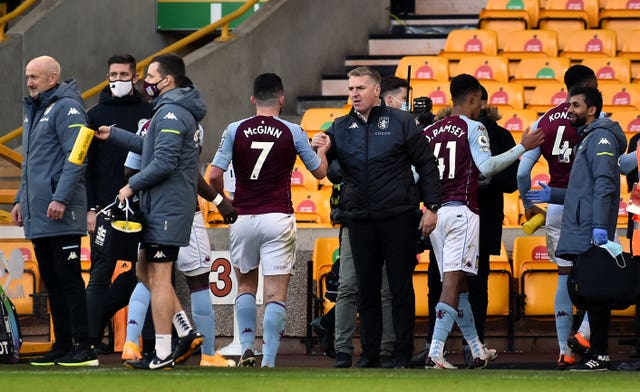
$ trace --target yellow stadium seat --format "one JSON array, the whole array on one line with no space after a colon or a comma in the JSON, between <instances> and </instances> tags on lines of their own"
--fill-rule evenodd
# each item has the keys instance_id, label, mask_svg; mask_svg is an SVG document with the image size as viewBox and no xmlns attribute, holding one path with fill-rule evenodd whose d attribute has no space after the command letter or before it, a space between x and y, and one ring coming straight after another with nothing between
<instances>
[{"instance_id":1,"label":"yellow stadium seat","mask_svg":"<svg viewBox=\"0 0 640 392\"><path fill-rule=\"evenodd\" d=\"M429 317L428 300L428 295L429 291L428 282L429 251L427 250L418 256L418 263L414 271L412 278L415 296L415 317Z\"/></svg>"},{"instance_id":2,"label":"yellow stadium seat","mask_svg":"<svg viewBox=\"0 0 640 392\"><path fill-rule=\"evenodd\" d=\"M640 85L631 83L607 83L607 84L598 85L603 97L603 111L609 113L617 111L623 111L627 110L636 111L640 110Z\"/></svg>"},{"instance_id":3,"label":"yellow stadium seat","mask_svg":"<svg viewBox=\"0 0 640 392\"><path fill-rule=\"evenodd\" d=\"M568 98L568 93L563 83L554 83L552 84L544 84L536 87L530 97L526 108L537 112L541 114L558 105L565 102Z\"/></svg>"},{"instance_id":4,"label":"yellow stadium seat","mask_svg":"<svg viewBox=\"0 0 640 392\"><path fill-rule=\"evenodd\" d=\"M504 193L504 214L503 227L518 227L520 220L520 202L519 193L516 191L512 193Z\"/></svg>"},{"instance_id":5,"label":"yellow stadium seat","mask_svg":"<svg viewBox=\"0 0 640 392\"><path fill-rule=\"evenodd\" d=\"M561 50L571 40L570 33L581 29L598 28L598 11L599 9L598 0L547 0L546 4L539 14L538 28L543 29L553 30L558 32L559 44Z\"/></svg>"},{"instance_id":6,"label":"yellow stadium seat","mask_svg":"<svg viewBox=\"0 0 640 392\"><path fill-rule=\"evenodd\" d=\"M531 171L531 189L541 189L540 183L549 184L550 180L548 165L547 161L543 157L536 162Z\"/></svg>"},{"instance_id":7,"label":"yellow stadium seat","mask_svg":"<svg viewBox=\"0 0 640 392\"><path fill-rule=\"evenodd\" d=\"M480 13L478 25L480 29L497 31L498 39L498 46L501 50L507 37L512 31L525 30L537 26L538 16L540 6L538 0L524 0L515 2L511 0L488 0L486 5Z\"/></svg>"},{"instance_id":8,"label":"yellow stadium seat","mask_svg":"<svg viewBox=\"0 0 640 392\"><path fill-rule=\"evenodd\" d=\"M311 137L316 133L320 131L324 131L329 128L335 119L349 113L349 109L343 107L341 108L311 108L306 110L302 117L300 125L307 133Z\"/></svg>"},{"instance_id":9,"label":"yellow stadium seat","mask_svg":"<svg viewBox=\"0 0 640 392\"><path fill-rule=\"evenodd\" d=\"M452 30L447 37L444 48L439 55L458 62L463 57L473 55L486 55L493 56L497 55L497 49L498 45L496 32L488 30L466 29L460 30Z\"/></svg>"},{"instance_id":10,"label":"yellow stadium seat","mask_svg":"<svg viewBox=\"0 0 640 392\"><path fill-rule=\"evenodd\" d=\"M484 80L488 80L506 83L509 81L509 62L507 58L499 56L468 56L461 59L456 68L456 75L463 73L471 74L484 83Z\"/></svg>"},{"instance_id":11,"label":"yellow stadium seat","mask_svg":"<svg viewBox=\"0 0 640 392\"><path fill-rule=\"evenodd\" d=\"M441 109L452 105L449 87L449 82L441 82L426 80L412 80L411 85L413 92L413 97L427 97L431 98L433 107L433 112L436 113Z\"/></svg>"},{"instance_id":12,"label":"yellow stadium seat","mask_svg":"<svg viewBox=\"0 0 640 392\"><path fill-rule=\"evenodd\" d=\"M522 84L525 88L534 88L540 84L557 83L562 83L565 71L570 65L569 59L553 57L551 58L526 58L521 60L518 66L514 77L510 82Z\"/></svg>"},{"instance_id":13,"label":"yellow stadium seat","mask_svg":"<svg viewBox=\"0 0 640 392\"><path fill-rule=\"evenodd\" d=\"M488 284L488 301L487 316L510 316L511 312L511 283L512 277L510 265L508 261L495 261L493 259L490 263L490 268Z\"/></svg>"},{"instance_id":14,"label":"yellow stadium seat","mask_svg":"<svg viewBox=\"0 0 640 392\"><path fill-rule=\"evenodd\" d=\"M499 111L502 117L497 121L501 126L513 133L516 132L522 132L532 125L538 118L538 115L536 111L525 109L504 109Z\"/></svg>"},{"instance_id":15,"label":"yellow stadium seat","mask_svg":"<svg viewBox=\"0 0 640 392\"><path fill-rule=\"evenodd\" d=\"M447 58L436 56L403 56L400 60L395 72L395 76L406 80L408 76L407 72L410 65L411 67L411 79L414 80L420 79L437 81L442 82L449 82L449 62Z\"/></svg>"},{"instance_id":16,"label":"yellow stadium seat","mask_svg":"<svg viewBox=\"0 0 640 392\"><path fill-rule=\"evenodd\" d=\"M539 29L541 30L530 30L518 31L510 34L501 53L500 54L510 59L534 58L539 57L557 57L558 53L558 40L556 31Z\"/></svg>"},{"instance_id":17,"label":"yellow stadium seat","mask_svg":"<svg viewBox=\"0 0 640 392\"><path fill-rule=\"evenodd\" d=\"M524 108L524 90L522 85L514 83L503 83L487 81L482 81L482 84L488 92L488 104L499 108L522 109Z\"/></svg>"},{"instance_id":18,"label":"yellow stadium seat","mask_svg":"<svg viewBox=\"0 0 640 392\"><path fill-rule=\"evenodd\" d=\"M591 57L615 57L617 52L617 43L616 32L611 30L592 29L590 30L580 30L571 33L565 46L558 56L562 57L566 57L574 61L579 61Z\"/></svg>"},{"instance_id":19,"label":"yellow stadium seat","mask_svg":"<svg viewBox=\"0 0 640 392\"><path fill-rule=\"evenodd\" d=\"M331 193L331 188L324 188L320 190L308 190L300 187L296 187L291 189L292 202L298 228L316 228L323 227L328 228L332 227L330 216L330 208L329 201Z\"/></svg>"},{"instance_id":20,"label":"yellow stadium seat","mask_svg":"<svg viewBox=\"0 0 640 392\"><path fill-rule=\"evenodd\" d=\"M628 0L607 0L604 4L600 12L599 19L599 28L612 30L616 31L618 40L618 47L622 47L626 36L633 30L638 28L638 21L640 18L640 9L637 2L632 2Z\"/></svg>"},{"instance_id":21,"label":"yellow stadium seat","mask_svg":"<svg viewBox=\"0 0 640 392\"><path fill-rule=\"evenodd\" d=\"M536 262L549 261L548 251L546 245L546 236L528 236L524 235L519 236L514 239L512 254L513 264L513 276L518 279L521 277L521 264L527 261L532 261Z\"/></svg>"},{"instance_id":22,"label":"yellow stadium seat","mask_svg":"<svg viewBox=\"0 0 640 392\"><path fill-rule=\"evenodd\" d=\"M640 30L636 29L629 32L627 34L623 39L623 44L620 50L616 56L621 57L629 58L631 62L631 69L632 75L636 75L640 74Z\"/></svg>"},{"instance_id":23,"label":"yellow stadium seat","mask_svg":"<svg viewBox=\"0 0 640 392\"><path fill-rule=\"evenodd\" d=\"M328 273L339 256L339 238L319 238L315 240L312 256L312 279L315 284L314 296L316 300L316 316L320 316L320 305L324 314L334 305L324 297L326 289L323 283L323 278Z\"/></svg>"},{"instance_id":24,"label":"yellow stadium seat","mask_svg":"<svg viewBox=\"0 0 640 392\"><path fill-rule=\"evenodd\" d=\"M319 181L313 175L304 165L300 157L297 157L291 175L291 187L302 187L308 190L318 190L319 186Z\"/></svg>"},{"instance_id":25,"label":"yellow stadium seat","mask_svg":"<svg viewBox=\"0 0 640 392\"><path fill-rule=\"evenodd\" d=\"M618 122L626 134L631 135L635 134L640 132L640 114L636 111L613 111L610 116L611 119Z\"/></svg>"},{"instance_id":26,"label":"yellow stadium seat","mask_svg":"<svg viewBox=\"0 0 640 392\"><path fill-rule=\"evenodd\" d=\"M526 109L504 109L499 111L502 117L497 121L499 125L513 133L522 132L531 126L539 117L536 111Z\"/></svg>"},{"instance_id":27,"label":"yellow stadium seat","mask_svg":"<svg viewBox=\"0 0 640 392\"><path fill-rule=\"evenodd\" d=\"M595 57L584 59L581 64L590 68L594 71L598 79L599 83L617 82L628 83L631 81L631 64L629 58L615 57Z\"/></svg>"},{"instance_id":28,"label":"yellow stadium seat","mask_svg":"<svg viewBox=\"0 0 640 392\"><path fill-rule=\"evenodd\" d=\"M557 264L548 261L525 261L520 266L520 295L523 301L521 308L522 315L527 317L536 316L543 316L550 317L555 315L554 303L557 281Z\"/></svg>"}]
</instances>

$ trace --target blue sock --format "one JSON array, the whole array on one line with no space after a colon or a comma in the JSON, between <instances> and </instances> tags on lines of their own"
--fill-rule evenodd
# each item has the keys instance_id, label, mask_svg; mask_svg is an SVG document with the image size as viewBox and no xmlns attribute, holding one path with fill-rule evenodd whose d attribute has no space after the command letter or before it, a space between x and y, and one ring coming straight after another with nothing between
<instances>
[{"instance_id":1,"label":"blue sock","mask_svg":"<svg viewBox=\"0 0 640 392\"><path fill-rule=\"evenodd\" d=\"M567 343L572 328L573 320L573 305L569 295L567 285L568 275L558 275L558 282L554 305L555 309L555 322L560 354L569 354L569 349Z\"/></svg>"},{"instance_id":2,"label":"blue sock","mask_svg":"<svg viewBox=\"0 0 640 392\"><path fill-rule=\"evenodd\" d=\"M201 348L202 354L213 356L215 353L215 315L208 289L205 289L191 293L192 316L197 328L204 336L204 342Z\"/></svg>"},{"instance_id":3,"label":"blue sock","mask_svg":"<svg viewBox=\"0 0 640 392\"><path fill-rule=\"evenodd\" d=\"M281 302L270 302L266 304L263 322L263 352L262 367L275 367L275 360L278 350L280 342L280 339L285 327L286 309L285 303Z\"/></svg>"},{"instance_id":4,"label":"blue sock","mask_svg":"<svg viewBox=\"0 0 640 392\"><path fill-rule=\"evenodd\" d=\"M456 322L469 346L469 347L474 358L479 358L482 354L481 343L478 337L474 319L470 303L469 304L468 293L461 293L459 296L459 302L458 306L459 310L457 315Z\"/></svg>"},{"instance_id":5,"label":"blue sock","mask_svg":"<svg viewBox=\"0 0 640 392\"><path fill-rule=\"evenodd\" d=\"M240 335L240 341L243 353L248 349L254 350L254 343L256 331L256 299L254 295L249 293L245 293L236 297L235 306L235 315Z\"/></svg>"},{"instance_id":6,"label":"blue sock","mask_svg":"<svg viewBox=\"0 0 640 392\"><path fill-rule=\"evenodd\" d=\"M129 300L127 322L126 341L136 343L134 344L139 345L139 341L143 328L146 315L150 302L150 292L143 284L139 282L134 289Z\"/></svg>"},{"instance_id":7,"label":"blue sock","mask_svg":"<svg viewBox=\"0 0 640 392\"><path fill-rule=\"evenodd\" d=\"M444 345L451 331L458 313L453 307L443 302L438 302L435 308L436 314L436 320L429 352L429 357L443 357Z\"/></svg>"}]
</instances>

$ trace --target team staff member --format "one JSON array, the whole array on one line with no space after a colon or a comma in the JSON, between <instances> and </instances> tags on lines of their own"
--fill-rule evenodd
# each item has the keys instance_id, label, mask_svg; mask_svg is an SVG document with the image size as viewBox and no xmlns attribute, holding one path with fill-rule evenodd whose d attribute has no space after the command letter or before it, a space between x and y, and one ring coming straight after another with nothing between
<instances>
[{"instance_id":1,"label":"team staff member","mask_svg":"<svg viewBox=\"0 0 640 392\"><path fill-rule=\"evenodd\" d=\"M527 196L533 203L548 202L564 205L560 235L555 255L568 260L575 260L577 256L585 252L592 246L606 244L608 240L615 241L620 191L620 173L619 158L625 151L627 143L623 132L618 123L605 118L599 119L603 104L601 92L592 87L575 87L570 93L568 115L571 125L577 128L579 139L575 149L575 157L566 189L555 188L544 185L541 191L528 191ZM610 369L610 358L608 354L608 335L611 313L610 307L591 306L586 305L591 329L590 350L581 363L567 368L571 370L596 371ZM602 282L606 284L615 284L615 282Z\"/></svg>"},{"instance_id":2,"label":"team staff member","mask_svg":"<svg viewBox=\"0 0 640 392\"><path fill-rule=\"evenodd\" d=\"M137 271L138 278L150 289L153 320L156 333L155 356L151 361L141 361L138 367L153 369L172 368L175 364L172 352L171 337L172 317L179 337L178 345L194 348L203 342L203 335L193 329L183 312L176 306L179 302L172 284L173 265L177 258L180 247L188 245L195 208L199 150L195 134L199 122L205 115L206 109L196 86L181 87L185 78L185 64L181 58L172 54L155 56L149 65L145 81L145 91L154 98L154 114L145 137L139 136L115 127L101 126L97 134L98 139L112 141L142 155L141 171L129 178L127 185L120 189L119 196L121 201L138 193L140 198L140 207L145 219L141 247L146 255L145 261L139 260Z\"/></svg>"},{"instance_id":3,"label":"team staff member","mask_svg":"<svg viewBox=\"0 0 640 392\"><path fill-rule=\"evenodd\" d=\"M324 154L329 146L324 140L316 155L309 144L306 134L299 126L281 119L279 115L284 105L284 88L280 77L272 72L255 77L251 101L256 107L256 115L230 124L224 132L220 146L213 160L210 181L218 193L223 194L223 175L232 160L236 178L236 188L233 203L239 218L230 228L230 256L239 283L235 306L235 315L241 335L240 340L243 353L239 361L238 366L255 366L254 344L256 327L256 294L258 282L258 266L263 265L265 310L263 321L263 352L262 367L274 367L281 336L284 332L286 315L286 295L295 258L296 227L290 189L291 174L297 154L301 157L306 167L318 180L325 177L328 165Z\"/></svg>"},{"instance_id":4,"label":"team staff member","mask_svg":"<svg viewBox=\"0 0 640 392\"><path fill-rule=\"evenodd\" d=\"M353 107L348 115L336 119L326 133L332 142L327 157L331 160L337 159L342 170L344 189L342 204L355 266L359 291L361 327L362 357L356 367L379 367L382 326L381 295L382 269L384 261L392 296L393 327L396 337L394 348L395 367L407 367L413 351L415 300L411 276L416 264L416 230L421 230L423 235L428 235L435 227L440 199L437 165L431 151L410 113L388 108L380 98L380 75L368 67L359 67L348 73L348 88ZM417 214L420 200L427 208L422 215ZM419 179L416 185L410 166L415 166Z\"/></svg>"},{"instance_id":5,"label":"team staff member","mask_svg":"<svg viewBox=\"0 0 640 392\"><path fill-rule=\"evenodd\" d=\"M111 286L111 280L117 260L137 261L138 242L122 240L116 243L112 240L110 221L102 215L96 219L96 212L112 203L119 190L126 184L123 165L128 152L126 149L97 139L90 147L87 157L87 199L89 210L87 214L87 228L91 236L91 263L90 278L87 287L87 299L90 336L94 346L98 347L105 323L120 309L126 306L137 281L134 267L117 277L117 281ZM152 115L152 105L141 96L134 87L138 80L135 58L129 54L112 55L107 61L108 69L106 77L109 84L101 92L99 102L87 112L89 127L95 129L102 125L113 124L124 130L135 133L141 120L149 119ZM94 235L98 226L98 235Z\"/></svg>"},{"instance_id":6,"label":"team staff member","mask_svg":"<svg viewBox=\"0 0 640 392\"><path fill-rule=\"evenodd\" d=\"M86 294L80 266L80 237L86 234L86 221L85 164L79 165L69 162L68 158L81 126L87 122L81 96L74 81L60 82L60 65L53 57L43 56L32 59L26 66L27 87L30 95L24 100L25 114L23 138L24 154L21 182L11 215L14 223L24 227L25 236L33 242L40 274L47 289L56 340L52 350L41 358L30 362L35 365L97 366L99 362L89 344L88 337Z\"/></svg>"},{"instance_id":7,"label":"team staff member","mask_svg":"<svg viewBox=\"0 0 640 392\"><path fill-rule=\"evenodd\" d=\"M572 126L567 113L569 106L568 100L551 109L541 116L532 126L532 130L545 133L545 142L539 147L527 152L523 155L518 168L518 186L525 211L526 218L530 219L542 210L527 199L526 193L531 189L531 170L542 155L548 163L550 178L549 187L566 188L569 180L569 174L575 158L574 148L578 141L578 134L576 128ZM588 317L586 313L576 336L569 338L573 324L573 307L567 288L567 281L573 262L557 257L555 253L559 237L562 220L563 208L562 204L549 204L547 208L545 230L549 258L558 265L558 281L554 303L555 320L559 351L557 366L561 371L578 362L569 345L570 339L580 342L587 348L590 335ZM597 87L597 78L592 69L582 65L574 65L567 70L564 76L564 82L568 91L579 86Z\"/></svg>"}]
</instances>

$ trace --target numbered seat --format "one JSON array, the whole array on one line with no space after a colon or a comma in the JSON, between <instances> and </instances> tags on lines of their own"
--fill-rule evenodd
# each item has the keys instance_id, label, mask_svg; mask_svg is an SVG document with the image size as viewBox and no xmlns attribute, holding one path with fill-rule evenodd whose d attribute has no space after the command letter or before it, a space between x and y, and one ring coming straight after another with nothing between
<instances>
[{"instance_id":1,"label":"numbered seat","mask_svg":"<svg viewBox=\"0 0 640 392\"><path fill-rule=\"evenodd\" d=\"M492 56L497 55L498 49L497 35L495 31L474 29L463 29L459 30L452 30L447 37L444 48L438 55L458 62L462 57L477 55L487 55Z\"/></svg>"},{"instance_id":2,"label":"numbered seat","mask_svg":"<svg viewBox=\"0 0 640 392\"><path fill-rule=\"evenodd\" d=\"M599 85L599 86L603 99L603 111L608 113L618 111L623 111L627 110L636 111L640 110L640 85L631 83L610 83Z\"/></svg>"},{"instance_id":3,"label":"numbered seat","mask_svg":"<svg viewBox=\"0 0 640 392\"><path fill-rule=\"evenodd\" d=\"M617 40L615 31L598 29L585 30L575 31L570 34L568 41L559 55L561 57L566 57L570 59L574 62L583 60L590 57L615 57L617 52Z\"/></svg>"},{"instance_id":4,"label":"numbered seat","mask_svg":"<svg viewBox=\"0 0 640 392\"><path fill-rule=\"evenodd\" d=\"M638 28L638 21L640 18L640 8L637 1L621 0L607 0L601 10L599 16L599 28L612 30L616 31L618 47L622 47L625 39L631 31Z\"/></svg>"},{"instance_id":5,"label":"numbered seat","mask_svg":"<svg viewBox=\"0 0 640 392\"><path fill-rule=\"evenodd\" d=\"M523 0L519 1L505 0L488 0L485 7L481 12L478 19L478 25L480 29L496 31L498 38L498 48L502 49L507 36L514 31L524 30L537 27L540 4L538 0Z\"/></svg>"},{"instance_id":6,"label":"numbered seat","mask_svg":"<svg viewBox=\"0 0 640 392\"><path fill-rule=\"evenodd\" d=\"M471 74L483 83L486 80L507 83L509 80L509 63L507 58L499 56L470 56L468 57L463 57L458 64L456 74L465 73Z\"/></svg>"},{"instance_id":7,"label":"numbered seat","mask_svg":"<svg viewBox=\"0 0 640 392\"><path fill-rule=\"evenodd\" d=\"M511 81L513 83L518 83L523 85L525 89L532 89L541 84L558 83L562 83L566 71L570 65L569 59L565 58L554 58L526 58L521 60L517 68L515 76Z\"/></svg>"},{"instance_id":8,"label":"numbered seat","mask_svg":"<svg viewBox=\"0 0 640 392\"><path fill-rule=\"evenodd\" d=\"M593 58L587 58L583 60L581 64L592 69L598 79L599 84L612 82L629 83L631 80L631 64L630 59L621 57L595 57Z\"/></svg>"},{"instance_id":9,"label":"numbered seat","mask_svg":"<svg viewBox=\"0 0 640 392\"><path fill-rule=\"evenodd\" d=\"M538 113L535 111L527 109L500 109L501 118L496 122L501 126L513 133L522 132L531 126L538 118Z\"/></svg>"},{"instance_id":10,"label":"numbered seat","mask_svg":"<svg viewBox=\"0 0 640 392\"><path fill-rule=\"evenodd\" d=\"M452 105L449 87L449 82L441 82L426 80L412 80L411 85L414 97L428 97L432 100L433 112L435 113L444 108Z\"/></svg>"},{"instance_id":11,"label":"numbered seat","mask_svg":"<svg viewBox=\"0 0 640 392\"><path fill-rule=\"evenodd\" d=\"M291 174L291 187L300 187L304 188L308 190L319 190L319 181L313 175L305 166L300 157L297 157Z\"/></svg>"},{"instance_id":12,"label":"numbered seat","mask_svg":"<svg viewBox=\"0 0 640 392\"><path fill-rule=\"evenodd\" d=\"M636 111L628 111L613 111L610 116L611 119L618 122L622 128L625 134L632 135L640 132L640 113Z\"/></svg>"},{"instance_id":13,"label":"numbered seat","mask_svg":"<svg viewBox=\"0 0 640 392\"><path fill-rule=\"evenodd\" d=\"M550 261L546 245L546 240L544 236L521 236L515 238L513 248L513 257L514 277L518 280L519 306L520 316L529 317L543 316L548 317L554 316L554 301L557 282L557 266Z\"/></svg>"},{"instance_id":14,"label":"numbered seat","mask_svg":"<svg viewBox=\"0 0 640 392\"><path fill-rule=\"evenodd\" d=\"M408 70L411 66L411 80L430 80L442 82L449 82L449 62L447 58L438 56L405 56L400 59L397 68L396 66L395 76L404 79L408 79Z\"/></svg>"},{"instance_id":15,"label":"numbered seat","mask_svg":"<svg viewBox=\"0 0 640 392\"><path fill-rule=\"evenodd\" d=\"M520 60L524 58L557 57L558 53L558 39L556 31L539 29L540 30L531 30L517 31L510 34L506 41L503 49L500 55L504 56L512 60Z\"/></svg>"},{"instance_id":16,"label":"numbered seat","mask_svg":"<svg viewBox=\"0 0 640 392\"><path fill-rule=\"evenodd\" d=\"M331 188L325 187L319 190L309 190L301 188L292 188L291 191L293 207L296 218L298 228L328 228L333 227L330 218L330 206L329 201L331 194Z\"/></svg>"},{"instance_id":17,"label":"numbered seat","mask_svg":"<svg viewBox=\"0 0 640 392\"><path fill-rule=\"evenodd\" d=\"M553 83L551 84L545 84L537 86L532 93L526 106L527 109L533 110L541 114L562 103L566 102L568 98L568 93L563 83Z\"/></svg>"},{"instance_id":18,"label":"numbered seat","mask_svg":"<svg viewBox=\"0 0 640 392\"><path fill-rule=\"evenodd\" d=\"M545 29L558 31L560 49L564 48L566 43L571 40L570 35L574 31L598 27L598 15L599 7L598 0L547 0L544 8L540 10L538 25L538 29Z\"/></svg>"},{"instance_id":19,"label":"numbered seat","mask_svg":"<svg viewBox=\"0 0 640 392\"><path fill-rule=\"evenodd\" d=\"M301 128L306 132L310 139L317 133L328 129L336 118L346 115L349 111L349 109L345 107L339 108L310 108L306 110L302 117L300 124Z\"/></svg>"},{"instance_id":20,"label":"numbered seat","mask_svg":"<svg viewBox=\"0 0 640 392\"><path fill-rule=\"evenodd\" d=\"M522 84L510 83L503 83L488 81L482 81L482 84L488 92L488 104L499 108L520 109L524 109L524 90Z\"/></svg>"}]
</instances>

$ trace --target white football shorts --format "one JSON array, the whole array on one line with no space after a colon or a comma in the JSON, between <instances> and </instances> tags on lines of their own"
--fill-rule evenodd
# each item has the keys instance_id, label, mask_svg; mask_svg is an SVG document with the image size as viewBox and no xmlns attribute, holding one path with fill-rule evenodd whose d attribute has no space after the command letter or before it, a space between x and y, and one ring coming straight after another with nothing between
<instances>
[{"instance_id":1,"label":"white football shorts","mask_svg":"<svg viewBox=\"0 0 640 392\"><path fill-rule=\"evenodd\" d=\"M262 266L262 274L266 276L271 275L283 275L291 273L295 259L296 226L294 214L268 213L257 215L240 215L235 223L230 226L230 253L231 263L244 274L258 268L260 263Z\"/></svg>"},{"instance_id":2,"label":"white football shorts","mask_svg":"<svg viewBox=\"0 0 640 392\"><path fill-rule=\"evenodd\" d=\"M477 275L478 270L479 236L479 216L471 211L466 205L453 205L451 206L443 206L438 211L438 221L435 229L430 235L431 241L441 275L441 281L443 276L444 272L464 271L468 274Z\"/></svg>"},{"instance_id":3,"label":"white football shorts","mask_svg":"<svg viewBox=\"0 0 640 392\"><path fill-rule=\"evenodd\" d=\"M545 228L546 232L546 239L548 254L551 261L556 263L560 267L572 267L573 265L572 261L566 260L555 256L555 252L558 244L561 228L562 218L564 206L557 204L548 204L547 208Z\"/></svg>"},{"instance_id":4,"label":"white football shorts","mask_svg":"<svg viewBox=\"0 0 640 392\"><path fill-rule=\"evenodd\" d=\"M211 247L201 211L197 211L194 215L189 245L180 248L176 263L176 268L187 276L197 276L210 271L212 262L211 255Z\"/></svg>"}]
</instances>

